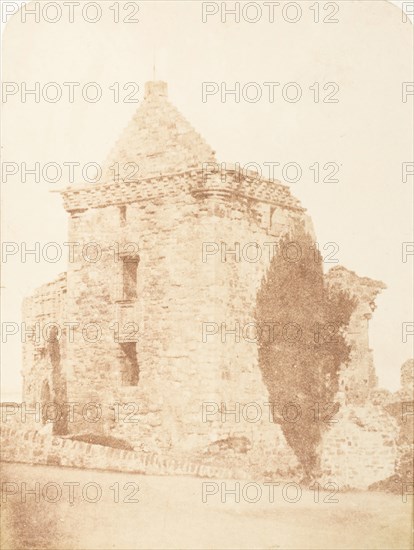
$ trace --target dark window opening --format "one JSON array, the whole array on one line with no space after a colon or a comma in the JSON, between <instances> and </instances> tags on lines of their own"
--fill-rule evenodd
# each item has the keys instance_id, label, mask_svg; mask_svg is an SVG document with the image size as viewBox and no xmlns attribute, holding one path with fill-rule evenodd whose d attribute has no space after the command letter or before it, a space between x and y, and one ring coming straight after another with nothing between
<instances>
[{"instance_id":1,"label":"dark window opening","mask_svg":"<svg viewBox=\"0 0 414 550\"><path fill-rule=\"evenodd\" d=\"M125 225L126 221L126 207L127 206L123 205L119 207L120 217L121 226Z\"/></svg>"},{"instance_id":2,"label":"dark window opening","mask_svg":"<svg viewBox=\"0 0 414 550\"><path fill-rule=\"evenodd\" d=\"M135 300L137 297L137 274L138 260L127 257L123 261L123 300Z\"/></svg>"},{"instance_id":3,"label":"dark window opening","mask_svg":"<svg viewBox=\"0 0 414 550\"><path fill-rule=\"evenodd\" d=\"M121 362L122 361L121 371L122 377L122 385L127 386L137 386L139 379L139 367L137 357L136 344L137 343L133 342L120 343L122 354Z\"/></svg>"}]
</instances>

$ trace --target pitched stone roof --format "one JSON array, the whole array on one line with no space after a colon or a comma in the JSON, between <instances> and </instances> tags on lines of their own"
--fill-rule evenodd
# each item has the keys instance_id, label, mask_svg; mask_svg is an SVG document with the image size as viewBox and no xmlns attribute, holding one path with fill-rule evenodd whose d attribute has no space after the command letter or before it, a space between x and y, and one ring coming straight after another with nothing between
<instances>
[{"instance_id":1,"label":"pitched stone roof","mask_svg":"<svg viewBox=\"0 0 414 550\"><path fill-rule=\"evenodd\" d=\"M163 197L171 198L180 193L189 193L198 198L213 196L261 201L286 208L300 213L304 211L297 199L291 195L289 188L277 181L258 178L257 174L238 170L227 164L217 164L213 150L167 99L167 83L155 81L147 83L144 100L111 151L105 163L101 183L84 186L72 186L58 192L62 194L66 210L71 212L84 209L151 200ZM131 171L124 168L126 163L135 163L139 169L135 176L131 177ZM120 169L119 178L114 178L113 164L118 162Z\"/></svg>"},{"instance_id":2,"label":"pitched stone roof","mask_svg":"<svg viewBox=\"0 0 414 550\"><path fill-rule=\"evenodd\" d=\"M211 148L174 106L169 101L167 97L167 83L160 81L146 82L144 100L123 132L108 156L103 169L103 184L114 180L114 171L109 168L117 162L122 167L127 163L135 163L138 167L138 173L131 179L139 179L164 174L180 172L194 168L200 168L204 162L215 162L214 152ZM121 168L120 174L121 180L125 175L125 171ZM133 167L127 173L132 171Z\"/></svg>"}]
</instances>

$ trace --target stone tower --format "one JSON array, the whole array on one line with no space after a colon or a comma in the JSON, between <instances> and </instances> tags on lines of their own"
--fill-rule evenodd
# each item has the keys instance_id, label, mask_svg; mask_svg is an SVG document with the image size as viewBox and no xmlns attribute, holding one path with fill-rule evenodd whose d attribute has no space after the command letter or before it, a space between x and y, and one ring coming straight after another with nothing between
<instances>
[{"instance_id":1,"label":"stone tower","mask_svg":"<svg viewBox=\"0 0 414 550\"><path fill-rule=\"evenodd\" d=\"M67 317L85 325L96 323L102 327L102 336L95 344L76 337L67 350L66 367L69 400L129 403L134 401L140 405L139 424L118 423L111 426L113 432L139 443L144 440L156 448L200 448L221 438L248 430L251 436L252 426L233 417L202 422L202 403L263 403L268 400L257 364L256 344L223 332L252 322L256 292L267 265L266 261L242 261L230 252L222 257L221 242L231 250L255 242L265 255L270 249L265 246L297 219L304 219L304 211L285 186L273 181L258 181L255 175L242 175L236 169L214 170L216 160L212 150L168 101L166 83L152 81L146 85L145 100L109 156L105 169L106 181L98 186L64 190L64 205L70 216L69 242L80 242L79 249L91 242L99 243L103 256L95 264L78 253L69 265L67 277ZM138 177L131 181L115 181L110 169L116 162L121 167L128 162L139 167ZM220 247L220 253L203 257L203 244L206 251ZM208 333L220 326L220 331L210 336L203 334L203 326ZM262 422L269 424L268 416Z\"/></svg>"},{"instance_id":2,"label":"stone tower","mask_svg":"<svg viewBox=\"0 0 414 550\"><path fill-rule=\"evenodd\" d=\"M216 442L238 437L248 440L254 454L267 455L280 467L283 461L292 465L292 451L287 447L279 426L270 421L267 393L258 364L253 324L256 294L279 237L299 222L313 232L308 216L286 186L228 166L218 166L213 151L168 100L165 82L148 82L144 100L106 160L103 183L81 187L68 187L62 193L65 208L70 216L68 240L72 245L67 274L41 289L24 303L24 316L28 323L51 321L60 325L59 388L50 376L56 369L44 351L35 356L39 344L25 343L24 400L38 401L46 381L51 398L64 393L68 402L102 404L103 421L85 423L84 418L68 423L68 431L102 431L153 450L201 451ZM346 269L333 277L337 283L347 279ZM257 403L258 409L243 410L244 404ZM362 302L372 299L369 291ZM367 377L374 376L368 366ZM212 413L203 418L205 409Z\"/></svg>"}]
</instances>

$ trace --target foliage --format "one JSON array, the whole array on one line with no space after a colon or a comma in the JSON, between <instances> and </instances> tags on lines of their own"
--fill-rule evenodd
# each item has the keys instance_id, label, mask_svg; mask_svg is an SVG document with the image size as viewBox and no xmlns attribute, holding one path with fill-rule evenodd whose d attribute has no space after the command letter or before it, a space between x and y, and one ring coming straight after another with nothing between
<instances>
[{"instance_id":1,"label":"foliage","mask_svg":"<svg viewBox=\"0 0 414 550\"><path fill-rule=\"evenodd\" d=\"M272 259L257 296L256 320L259 326L271 326L272 330L263 331L259 344L259 362L263 378L268 390L273 409L273 421L280 423L287 441L297 455L307 477L311 476L317 466L319 445L323 430L329 425L328 420L333 417L338 405L333 402L338 389L339 367L349 359L350 348L346 342L344 333L356 303L345 293L328 287L324 279L322 258L309 234L299 225L290 235L286 235L279 240L277 253Z\"/></svg>"}]
</instances>

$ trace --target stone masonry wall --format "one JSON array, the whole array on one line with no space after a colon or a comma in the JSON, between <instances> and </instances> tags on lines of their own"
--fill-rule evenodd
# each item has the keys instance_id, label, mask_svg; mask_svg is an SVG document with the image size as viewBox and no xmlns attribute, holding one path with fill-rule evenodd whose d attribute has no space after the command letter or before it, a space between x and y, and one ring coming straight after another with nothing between
<instances>
[{"instance_id":1,"label":"stone masonry wall","mask_svg":"<svg viewBox=\"0 0 414 550\"><path fill-rule=\"evenodd\" d=\"M331 425L324 435L321 444L321 466L324 478L328 481L334 481L339 485L363 489L372 484L393 475L395 471L398 452L397 442L398 432L397 422L381 407L367 403L362 406L352 405L343 405L335 417L336 423Z\"/></svg>"},{"instance_id":2,"label":"stone masonry wall","mask_svg":"<svg viewBox=\"0 0 414 550\"><path fill-rule=\"evenodd\" d=\"M215 335L206 342L202 342L202 324L208 322L232 331L238 322L241 335L246 324L254 321L255 296L270 259L271 247L263 244L278 242L272 232L272 214L275 209L271 204L230 196L193 195L182 187L193 185L183 177L172 201L167 197L127 204L124 211L117 206L73 212L70 222L69 242L80 242L80 247L89 242L98 242L103 251L101 260L93 264L78 253L69 265L67 319L83 326L94 322L102 327L102 335L98 342L86 342L76 330L74 342L69 346L65 368L68 381L68 395L71 401L97 401L105 404L134 402L139 404L138 422L134 424L107 421L100 429L154 449L161 448L200 449L223 438L244 435L258 451L265 444L278 452L272 453L276 463L281 453L290 456L293 465L296 460L285 442L278 425L271 423L265 404L268 399L257 362L257 345L242 337ZM114 338L113 322L118 322L125 338L127 323L137 323L137 354L139 366L139 382L137 386L123 386L119 344ZM202 423L202 407L205 402L223 404L231 410L235 402L260 404L262 417L257 423L237 422L229 415L223 423L220 414ZM120 255L138 250L137 300L129 303L122 300L120 288L122 281L122 258L114 255L114 242L119 244ZM220 253L202 262L203 243L216 243L220 247L222 242L230 249L253 242L258 244L262 257L257 261L238 260L230 253L223 262ZM283 219L290 225L300 216L297 210L286 210ZM252 247L249 254L259 249Z\"/></svg>"},{"instance_id":3,"label":"stone masonry wall","mask_svg":"<svg viewBox=\"0 0 414 550\"><path fill-rule=\"evenodd\" d=\"M327 274L327 281L330 286L347 292L356 300L356 306L350 320L346 335L347 341L351 347L349 360L346 365L342 365L339 384L340 391L345 398L345 404L362 404L367 401L371 393L377 386L377 378L375 374L372 351L369 346L369 321L375 308L375 297L386 287L382 282L360 277L342 267L338 266L331 269Z\"/></svg>"},{"instance_id":4,"label":"stone masonry wall","mask_svg":"<svg viewBox=\"0 0 414 550\"><path fill-rule=\"evenodd\" d=\"M63 324L66 317L66 274L61 274L56 280L37 289L33 295L24 299L22 309L22 313L25 324L22 331L23 337L23 392L24 400L28 410L36 410L36 407L41 407L50 402L61 402L66 400L66 381L62 369L66 356L66 330ZM41 423L37 415L28 415L27 419L33 418L35 423ZM55 425L58 430L61 426Z\"/></svg>"},{"instance_id":5,"label":"stone masonry wall","mask_svg":"<svg viewBox=\"0 0 414 550\"><path fill-rule=\"evenodd\" d=\"M239 470L230 465L218 464L206 464L188 459L153 453L141 453L85 443L55 436L43 435L35 431L21 431L3 428L1 434L1 444L0 460L6 462L16 462L57 466L98 469L153 475L188 475L209 478L229 479L235 477L240 480L248 477L246 470Z\"/></svg>"}]
</instances>

